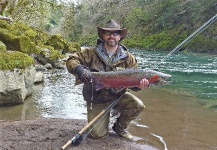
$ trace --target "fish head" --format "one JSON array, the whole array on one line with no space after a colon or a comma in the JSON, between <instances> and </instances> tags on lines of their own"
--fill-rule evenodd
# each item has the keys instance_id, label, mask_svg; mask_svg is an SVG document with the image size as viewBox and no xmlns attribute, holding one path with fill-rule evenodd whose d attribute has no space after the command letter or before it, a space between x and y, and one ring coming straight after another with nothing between
<instances>
[{"instance_id":1,"label":"fish head","mask_svg":"<svg viewBox=\"0 0 217 150\"><path fill-rule=\"evenodd\" d=\"M172 82L171 78L172 79L171 77L173 76L166 74L162 75L154 75L149 79L149 83L155 85L166 85L171 83Z\"/></svg>"}]
</instances>

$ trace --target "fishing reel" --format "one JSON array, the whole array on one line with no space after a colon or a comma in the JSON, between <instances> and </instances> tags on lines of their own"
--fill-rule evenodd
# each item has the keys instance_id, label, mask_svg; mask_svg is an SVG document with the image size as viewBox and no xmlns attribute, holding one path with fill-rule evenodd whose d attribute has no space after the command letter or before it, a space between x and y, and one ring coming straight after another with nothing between
<instances>
[{"instance_id":1,"label":"fishing reel","mask_svg":"<svg viewBox=\"0 0 217 150\"><path fill-rule=\"evenodd\" d=\"M77 134L72 140L72 144L73 146L77 146L80 145L80 144L83 140L83 136L79 134Z\"/></svg>"}]
</instances>

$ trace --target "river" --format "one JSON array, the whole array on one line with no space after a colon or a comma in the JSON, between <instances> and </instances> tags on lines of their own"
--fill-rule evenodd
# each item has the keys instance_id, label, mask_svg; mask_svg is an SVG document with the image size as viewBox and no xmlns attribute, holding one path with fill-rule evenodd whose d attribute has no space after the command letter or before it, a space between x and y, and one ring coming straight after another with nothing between
<instances>
[{"instance_id":1,"label":"river","mask_svg":"<svg viewBox=\"0 0 217 150\"><path fill-rule=\"evenodd\" d=\"M134 139L136 143L143 145L147 144L153 146L153 149L165 150L169 149L176 150L202 150L217 149L217 77L217 57L208 55L185 53L176 53L161 63L161 61L167 54L167 52L153 52L141 50L130 50L136 56L140 68L150 68L173 75L173 81L171 84L157 87L152 85L150 88L137 92L133 93L142 99L146 107L142 114L130 124L129 131L135 135ZM45 72L44 81L42 84L35 85L34 88L35 92L26 99L24 103L20 105L0 107L0 120L25 120L39 118L56 118L79 119L86 119L86 106L81 96L82 85L74 86L74 76L70 74L65 70L51 70ZM160 61L160 64L156 66Z\"/></svg>"}]
</instances>

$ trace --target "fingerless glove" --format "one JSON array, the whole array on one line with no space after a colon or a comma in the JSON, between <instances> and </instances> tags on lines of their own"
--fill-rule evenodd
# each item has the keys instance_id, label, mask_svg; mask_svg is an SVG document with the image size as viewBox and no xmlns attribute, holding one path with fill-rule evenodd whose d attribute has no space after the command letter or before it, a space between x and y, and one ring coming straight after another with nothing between
<instances>
[{"instance_id":1,"label":"fingerless glove","mask_svg":"<svg viewBox=\"0 0 217 150\"><path fill-rule=\"evenodd\" d=\"M91 80L91 72L83 66L82 65L78 65L74 70L74 72L77 76L82 82L89 81Z\"/></svg>"}]
</instances>

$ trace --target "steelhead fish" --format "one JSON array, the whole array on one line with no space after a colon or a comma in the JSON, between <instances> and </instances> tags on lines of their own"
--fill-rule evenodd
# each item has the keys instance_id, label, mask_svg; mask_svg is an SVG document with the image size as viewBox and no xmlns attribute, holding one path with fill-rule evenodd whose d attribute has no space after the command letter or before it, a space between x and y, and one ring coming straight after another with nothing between
<instances>
[{"instance_id":1,"label":"steelhead fish","mask_svg":"<svg viewBox=\"0 0 217 150\"><path fill-rule=\"evenodd\" d=\"M139 87L140 83L140 81L144 78L145 78L150 81L148 82L153 85L164 85L169 83L170 82L166 81L172 77L171 75L160 72L154 71L155 70L141 69L126 69L119 71L99 72L91 72L92 78L96 83L96 90L99 90L105 87L110 88L115 88L119 89L126 88Z\"/></svg>"}]
</instances>

